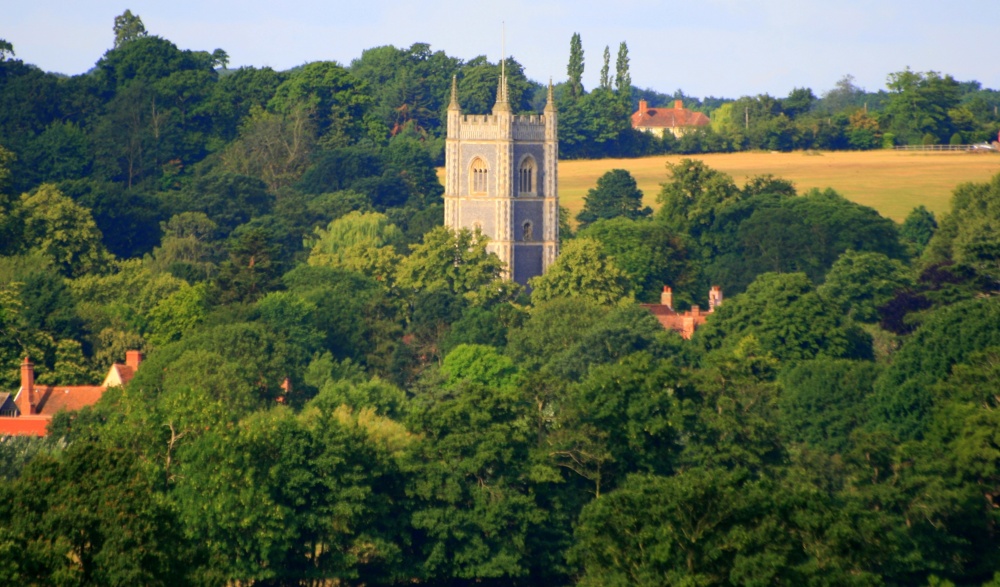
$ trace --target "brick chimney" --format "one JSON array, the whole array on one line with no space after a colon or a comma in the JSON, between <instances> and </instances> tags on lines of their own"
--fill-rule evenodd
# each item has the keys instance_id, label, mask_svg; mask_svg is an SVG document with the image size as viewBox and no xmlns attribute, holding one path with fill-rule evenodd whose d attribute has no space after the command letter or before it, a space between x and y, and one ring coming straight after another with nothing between
<instances>
[{"instance_id":1,"label":"brick chimney","mask_svg":"<svg viewBox=\"0 0 1000 587\"><path fill-rule=\"evenodd\" d=\"M668 286L665 285L661 294L661 305L666 306L672 310L672 289Z\"/></svg>"},{"instance_id":2,"label":"brick chimney","mask_svg":"<svg viewBox=\"0 0 1000 587\"><path fill-rule=\"evenodd\" d=\"M34 372L33 365L30 360L26 355L21 365L21 389L20 393L17 397L17 407L22 415L35 415L37 411L34 393Z\"/></svg>"},{"instance_id":3,"label":"brick chimney","mask_svg":"<svg viewBox=\"0 0 1000 587\"><path fill-rule=\"evenodd\" d=\"M639 110L640 114L645 114L648 109L648 104L646 100L639 100Z\"/></svg>"},{"instance_id":4,"label":"brick chimney","mask_svg":"<svg viewBox=\"0 0 1000 587\"><path fill-rule=\"evenodd\" d=\"M141 363L144 357L142 352L138 350L127 350L126 353L126 366L130 367L134 371L138 370L139 366Z\"/></svg>"},{"instance_id":5,"label":"brick chimney","mask_svg":"<svg viewBox=\"0 0 1000 587\"><path fill-rule=\"evenodd\" d=\"M674 107L674 109L679 110L683 109L683 107L682 100L675 100Z\"/></svg>"},{"instance_id":6,"label":"brick chimney","mask_svg":"<svg viewBox=\"0 0 1000 587\"><path fill-rule=\"evenodd\" d=\"M711 287L709 294L709 312L712 312L722 303L723 297L722 291L720 286L715 285Z\"/></svg>"}]
</instances>

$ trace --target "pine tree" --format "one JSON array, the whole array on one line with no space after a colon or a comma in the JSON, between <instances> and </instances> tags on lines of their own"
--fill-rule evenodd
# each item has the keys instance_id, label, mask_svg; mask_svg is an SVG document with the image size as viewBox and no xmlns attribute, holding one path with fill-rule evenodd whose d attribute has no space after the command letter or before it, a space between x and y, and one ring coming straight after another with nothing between
<instances>
[{"instance_id":1,"label":"pine tree","mask_svg":"<svg viewBox=\"0 0 1000 587\"><path fill-rule=\"evenodd\" d=\"M629 66L628 49L626 44L623 40L620 45L617 58L616 67L616 79L615 83L617 92L624 102L631 103L631 79L629 71Z\"/></svg>"},{"instance_id":2,"label":"pine tree","mask_svg":"<svg viewBox=\"0 0 1000 587\"><path fill-rule=\"evenodd\" d=\"M608 46L606 46L604 51L603 60L603 66L601 70L600 83L600 87L607 90L611 90L611 82L609 78L609 73L610 51Z\"/></svg>"},{"instance_id":3,"label":"pine tree","mask_svg":"<svg viewBox=\"0 0 1000 587\"><path fill-rule=\"evenodd\" d=\"M583 95L582 77L584 70L584 56L581 38L579 33L574 33L571 39L570 56L567 70L568 76L569 91L572 98L577 98Z\"/></svg>"}]
</instances>

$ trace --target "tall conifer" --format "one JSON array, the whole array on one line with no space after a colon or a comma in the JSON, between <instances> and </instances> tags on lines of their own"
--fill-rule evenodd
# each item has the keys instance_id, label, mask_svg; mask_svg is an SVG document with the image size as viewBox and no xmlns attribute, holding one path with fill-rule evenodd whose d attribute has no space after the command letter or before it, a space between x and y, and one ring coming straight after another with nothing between
<instances>
[{"instance_id":1,"label":"tall conifer","mask_svg":"<svg viewBox=\"0 0 1000 587\"><path fill-rule=\"evenodd\" d=\"M631 79L629 71L629 66L628 49L626 43L622 41L619 48L616 65L616 79L615 84L617 92L624 102L631 102Z\"/></svg>"},{"instance_id":2,"label":"tall conifer","mask_svg":"<svg viewBox=\"0 0 1000 587\"><path fill-rule=\"evenodd\" d=\"M611 82L609 78L609 73L610 53L609 46L606 46L604 51L603 60L603 66L601 70L600 85L603 89L610 90L611 88Z\"/></svg>"},{"instance_id":3,"label":"tall conifer","mask_svg":"<svg viewBox=\"0 0 1000 587\"><path fill-rule=\"evenodd\" d=\"M569 92L572 97L577 98L583 95L582 77L584 70L584 57L581 38L579 33L574 33L571 39L570 56L567 70L568 76Z\"/></svg>"}]
</instances>

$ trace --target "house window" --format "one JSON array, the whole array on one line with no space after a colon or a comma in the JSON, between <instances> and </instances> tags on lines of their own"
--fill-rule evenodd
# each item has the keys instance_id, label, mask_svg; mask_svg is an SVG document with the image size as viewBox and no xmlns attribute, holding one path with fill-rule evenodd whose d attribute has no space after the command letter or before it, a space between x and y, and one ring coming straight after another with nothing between
<instances>
[{"instance_id":1,"label":"house window","mask_svg":"<svg viewBox=\"0 0 1000 587\"><path fill-rule=\"evenodd\" d=\"M535 190L535 183L537 174L535 160L529 156L522 160L519 170L519 193L528 194L534 194Z\"/></svg>"},{"instance_id":2,"label":"house window","mask_svg":"<svg viewBox=\"0 0 1000 587\"><path fill-rule=\"evenodd\" d=\"M522 226L523 232L523 236L522 240L526 242L533 241L533 227L531 221L525 221Z\"/></svg>"},{"instance_id":3,"label":"house window","mask_svg":"<svg viewBox=\"0 0 1000 587\"><path fill-rule=\"evenodd\" d=\"M471 179L472 193L486 193L488 184L488 168L484 160L478 157L472 161L471 170Z\"/></svg>"}]
</instances>

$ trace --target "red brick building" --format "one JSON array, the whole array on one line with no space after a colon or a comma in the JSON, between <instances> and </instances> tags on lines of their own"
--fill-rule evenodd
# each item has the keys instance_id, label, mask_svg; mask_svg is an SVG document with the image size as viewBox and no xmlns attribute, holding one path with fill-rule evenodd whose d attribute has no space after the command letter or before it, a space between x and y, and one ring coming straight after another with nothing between
<instances>
[{"instance_id":1,"label":"red brick building","mask_svg":"<svg viewBox=\"0 0 1000 587\"><path fill-rule=\"evenodd\" d=\"M0 436L11 435L24 435L45 436L48 423L56 413L63 410L77 410L96 403L108 388L127 384L133 377L143 359L141 351L127 351L125 364L114 363L100 386L37 385L35 381L34 366L27 356L21 364L21 386L16 394L0 393Z\"/></svg>"},{"instance_id":2,"label":"red brick building","mask_svg":"<svg viewBox=\"0 0 1000 587\"><path fill-rule=\"evenodd\" d=\"M703 113L694 111L684 108L681 100L676 100L673 108L665 108L649 107L645 100L640 100L638 110L630 116L633 128L662 137L664 133L669 132L679 139L686 132L709 125L710 119Z\"/></svg>"},{"instance_id":3,"label":"red brick building","mask_svg":"<svg viewBox=\"0 0 1000 587\"><path fill-rule=\"evenodd\" d=\"M689 311L681 313L674 310L672 298L672 289L668 286L664 286L660 304L640 304L654 315L664 328L678 332L684 339L690 339L697 328L704 324L707 319L722 302L722 289L718 286L713 286L709 292L709 307L706 313L698 306L693 306Z\"/></svg>"}]
</instances>

